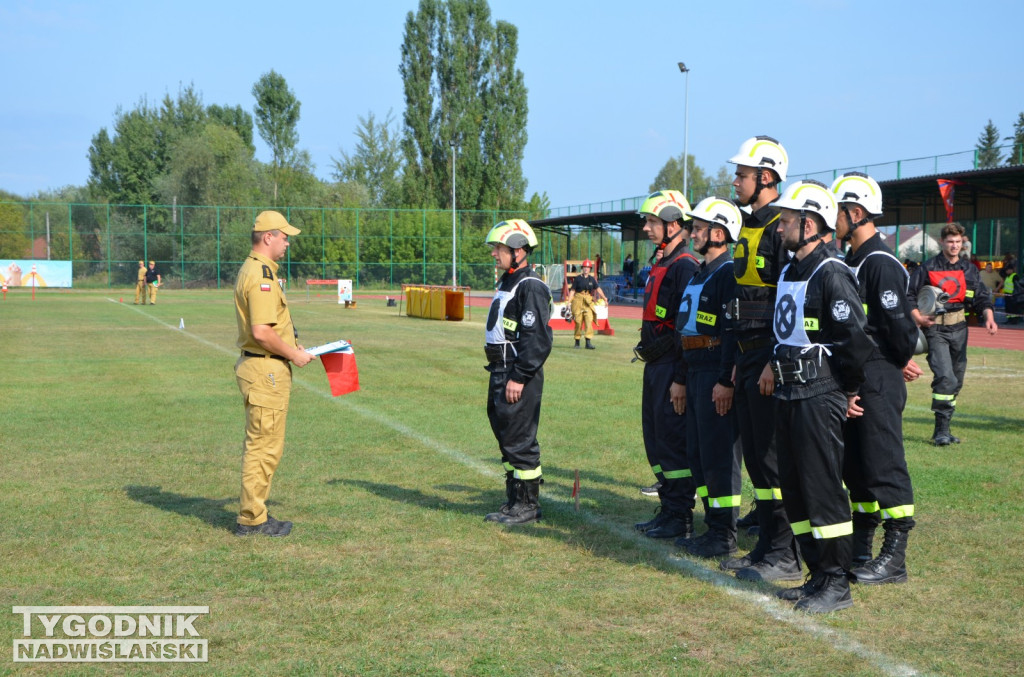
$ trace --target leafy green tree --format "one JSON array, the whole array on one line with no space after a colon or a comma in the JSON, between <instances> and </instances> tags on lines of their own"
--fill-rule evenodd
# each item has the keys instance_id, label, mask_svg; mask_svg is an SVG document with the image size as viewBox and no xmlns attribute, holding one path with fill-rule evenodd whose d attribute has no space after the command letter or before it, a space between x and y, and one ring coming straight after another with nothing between
<instances>
[{"instance_id":1,"label":"leafy green tree","mask_svg":"<svg viewBox=\"0 0 1024 677\"><path fill-rule=\"evenodd\" d=\"M497 21L491 66L491 76L484 85L482 96L485 115L482 132L484 141L484 183L480 206L496 209L513 209L522 205L527 183L522 172L522 164L527 138L527 90L522 72L516 68L518 29L508 22Z\"/></svg>"},{"instance_id":2,"label":"leafy green tree","mask_svg":"<svg viewBox=\"0 0 1024 677\"><path fill-rule=\"evenodd\" d=\"M1007 164L1015 165L1016 164L1024 164L1024 112L1020 112L1014 126L1013 149L1007 161Z\"/></svg>"},{"instance_id":3,"label":"leafy green tree","mask_svg":"<svg viewBox=\"0 0 1024 677\"><path fill-rule=\"evenodd\" d=\"M197 133L183 137L172 147L166 173L156 180L157 193L162 204L203 205L249 205L258 201L258 172L249 147L232 127L225 126L220 121L211 119Z\"/></svg>"},{"instance_id":4,"label":"leafy green tree","mask_svg":"<svg viewBox=\"0 0 1024 677\"><path fill-rule=\"evenodd\" d=\"M301 104L289 88L283 76L272 70L262 76L252 89L252 94L256 100L254 111L258 132L271 150L274 175L274 185L273 200L277 204L279 176L282 169L301 163L302 159L297 149L298 138L297 125L300 115Z\"/></svg>"},{"instance_id":5,"label":"leafy green tree","mask_svg":"<svg viewBox=\"0 0 1024 677\"><path fill-rule=\"evenodd\" d=\"M0 258L9 259L19 259L27 257L31 249L28 235L25 208L20 205L4 203L0 203ZM14 199L15 195L9 197L5 194L0 194L1 199Z\"/></svg>"},{"instance_id":6,"label":"leafy green tree","mask_svg":"<svg viewBox=\"0 0 1024 677\"><path fill-rule=\"evenodd\" d=\"M715 177L709 176L703 168L697 165L693 154L688 154L687 160L688 200L691 204L695 204L704 198L714 194L723 197L727 197L729 193L729 175L724 166L719 169ZM683 184L683 158L681 153L679 156L670 158L658 173L649 188L649 192L664 189L682 190Z\"/></svg>"},{"instance_id":7,"label":"leafy green tree","mask_svg":"<svg viewBox=\"0 0 1024 677\"><path fill-rule=\"evenodd\" d=\"M249 149L251 156L256 151L253 142L253 120L252 115L243 109L240 104L233 107L214 105L210 105L207 110L209 117L234 130Z\"/></svg>"},{"instance_id":8,"label":"leafy green tree","mask_svg":"<svg viewBox=\"0 0 1024 677\"><path fill-rule=\"evenodd\" d=\"M1002 162L1002 155L999 148L1000 142L1000 136L998 130L990 118L987 124L979 136L976 146L976 152L977 168L989 168L997 166Z\"/></svg>"},{"instance_id":9,"label":"leafy green tree","mask_svg":"<svg viewBox=\"0 0 1024 677\"><path fill-rule=\"evenodd\" d=\"M153 202L152 183L162 168L160 164L163 155L159 146L161 137L157 133L158 113L143 100L131 111L124 113L118 108L112 137L104 127L94 136L89 151L90 173L89 186L98 199L121 204L147 204Z\"/></svg>"},{"instance_id":10,"label":"leafy green tree","mask_svg":"<svg viewBox=\"0 0 1024 677\"><path fill-rule=\"evenodd\" d=\"M359 116L359 126L355 133L358 140L352 155L341 149L341 159L332 158L334 165L333 177L338 181L361 184L367 191L369 206L397 206L400 200L401 154L398 138L393 129L393 113L389 111L383 122L378 122L371 111L366 117Z\"/></svg>"},{"instance_id":11,"label":"leafy green tree","mask_svg":"<svg viewBox=\"0 0 1024 677\"><path fill-rule=\"evenodd\" d=\"M405 88L406 107L401 147L404 159L403 189L407 206L450 208L452 196L452 162L455 162L457 205L467 209L521 208L526 184L522 176L521 162L526 140L527 92L521 72L514 66L517 53L517 31L513 25L502 22L493 26L487 0L420 0L418 11L407 14L400 69ZM454 159L451 144L455 144L458 153Z\"/></svg>"},{"instance_id":12,"label":"leafy green tree","mask_svg":"<svg viewBox=\"0 0 1024 677\"><path fill-rule=\"evenodd\" d=\"M399 70L403 80L406 108L403 115L404 133L400 144L404 158L403 189L407 206L429 208L438 206L435 197L433 157L434 135L431 120L434 108L433 80L435 55L432 47L436 30L437 16L440 10L438 0L421 0L418 11L407 13Z\"/></svg>"}]
</instances>

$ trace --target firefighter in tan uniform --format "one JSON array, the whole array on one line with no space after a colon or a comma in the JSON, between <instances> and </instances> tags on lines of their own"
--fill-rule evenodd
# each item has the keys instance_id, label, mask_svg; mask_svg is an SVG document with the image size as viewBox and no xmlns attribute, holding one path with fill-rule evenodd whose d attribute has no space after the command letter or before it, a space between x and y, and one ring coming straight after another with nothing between
<instances>
[{"instance_id":1,"label":"firefighter in tan uniform","mask_svg":"<svg viewBox=\"0 0 1024 677\"><path fill-rule=\"evenodd\" d=\"M586 339L586 349L595 349L591 342L594 334L594 326L596 319L596 300L602 300L607 304L607 298L594 276L590 274L594 263L588 259L581 263L582 272L575 277L566 297L566 302L569 303L574 323L574 330L575 348L579 349L581 336Z\"/></svg>"},{"instance_id":2,"label":"firefighter in tan uniform","mask_svg":"<svg viewBox=\"0 0 1024 677\"><path fill-rule=\"evenodd\" d=\"M141 302L144 306L147 297L146 282L146 263L141 259L138 263L139 266L138 270L134 304L137 305Z\"/></svg>"},{"instance_id":3,"label":"firefighter in tan uniform","mask_svg":"<svg viewBox=\"0 0 1024 677\"><path fill-rule=\"evenodd\" d=\"M238 333L237 345L242 352L235 366L236 380L245 405L246 427L242 464L242 483L239 514L235 534L239 536L258 534L270 536L287 536L291 529L292 522L276 520L268 514L266 506L272 478L283 452L291 383L291 364L301 367L315 359L298 344L283 288L277 275L279 259L283 258L289 246L288 237L300 234L279 212L264 211L256 219L252 233L252 249L239 271L234 296Z\"/></svg>"}]
</instances>

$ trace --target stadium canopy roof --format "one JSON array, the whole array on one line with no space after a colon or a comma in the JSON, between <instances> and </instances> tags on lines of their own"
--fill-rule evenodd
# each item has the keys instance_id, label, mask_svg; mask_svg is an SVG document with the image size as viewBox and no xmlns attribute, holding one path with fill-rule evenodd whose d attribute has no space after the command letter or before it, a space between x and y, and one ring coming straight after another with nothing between
<instances>
[{"instance_id":1,"label":"stadium canopy roof","mask_svg":"<svg viewBox=\"0 0 1024 677\"><path fill-rule=\"evenodd\" d=\"M1024 248L1024 164L882 181L884 215L878 222L878 226L891 226L944 223L946 219L945 206L938 190L937 179L948 179L956 182L954 194L954 219L966 222L995 218L1017 219L1018 233L1018 248ZM644 239L642 232L644 222L634 209L558 216L531 221L531 225L540 230L568 236L575 230L586 229L620 233L624 241ZM1020 261L1023 252L1017 252Z\"/></svg>"}]
</instances>

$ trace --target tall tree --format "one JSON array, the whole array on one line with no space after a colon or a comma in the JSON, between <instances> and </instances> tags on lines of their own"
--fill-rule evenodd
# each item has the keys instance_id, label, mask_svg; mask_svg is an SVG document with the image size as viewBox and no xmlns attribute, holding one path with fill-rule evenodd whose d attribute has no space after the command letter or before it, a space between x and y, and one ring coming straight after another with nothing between
<instances>
[{"instance_id":1,"label":"tall tree","mask_svg":"<svg viewBox=\"0 0 1024 677\"><path fill-rule=\"evenodd\" d=\"M244 143L250 150L251 155L255 150L253 143L253 117L239 105L233 107L214 105L210 105L207 110L209 116L235 131Z\"/></svg>"},{"instance_id":2,"label":"tall tree","mask_svg":"<svg viewBox=\"0 0 1024 677\"><path fill-rule=\"evenodd\" d=\"M355 133L358 141L351 156L342 149L340 159L332 158L334 165L333 176L337 181L360 183L367 191L370 203L375 206L396 206L400 198L399 187L401 172L401 152L397 135L394 131L393 112L389 111L383 122L378 122L371 111L366 117L359 116L359 126Z\"/></svg>"},{"instance_id":3,"label":"tall tree","mask_svg":"<svg viewBox=\"0 0 1024 677\"><path fill-rule=\"evenodd\" d=\"M261 137L271 149L274 174L274 192L273 197L276 205L278 195L278 185L282 168L292 165L298 158L297 145L298 141L297 124L300 117L301 104L289 88L283 76L272 70L263 75L251 90L256 102L254 110L257 127Z\"/></svg>"},{"instance_id":4,"label":"tall tree","mask_svg":"<svg viewBox=\"0 0 1024 677\"><path fill-rule=\"evenodd\" d=\"M1024 112L1020 112L1014 126L1013 148L1009 158L1007 160L1007 164L1024 164Z\"/></svg>"},{"instance_id":5,"label":"tall tree","mask_svg":"<svg viewBox=\"0 0 1024 677\"><path fill-rule=\"evenodd\" d=\"M517 34L514 26L501 22L494 27L486 0L420 0L418 12L407 14L400 69L405 87L406 102L402 147L405 164L404 189L407 205L419 207L446 207L452 204L452 161L455 165L457 202L459 207L474 209L514 208L522 205L525 186L520 166L526 139L527 94L521 71L516 68ZM453 158L451 143L456 144L457 156Z\"/></svg>"},{"instance_id":6,"label":"tall tree","mask_svg":"<svg viewBox=\"0 0 1024 677\"><path fill-rule=\"evenodd\" d=\"M998 130L990 118L987 124L978 138L976 146L977 168L989 168L997 166L1002 162L1002 155L999 148L1000 142L1000 138Z\"/></svg>"},{"instance_id":7,"label":"tall tree","mask_svg":"<svg viewBox=\"0 0 1024 677\"><path fill-rule=\"evenodd\" d=\"M522 72L515 67L518 48L518 29L510 23L499 20L496 25L495 38L489 80L485 84L482 98L485 115L482 133L485 165L484 186L481 197L482 205L497 209L514 209L521 205L527 183L521 170L527 139L527 90Z\"/></svg>"},{"instance_id":8,"label":"tall tree","mask_svg":"<svg viewBox=\"0 0 1024 677\"><path fill-rule=\"evenodd\" d=\"M720 167L716 176L712 178L704 169L696 164L695 158L692 154L688 154L687 159L688 164L687 171L688 194L687 199L693 204L710 195L717 195L721 197L727 197L730 191L728 173L724 167ZM678 157L671 157L659 171L649 188L651 192L661 189L670 189L683 190L683 157L681 153Z\"/></svg>"}]
</instances>

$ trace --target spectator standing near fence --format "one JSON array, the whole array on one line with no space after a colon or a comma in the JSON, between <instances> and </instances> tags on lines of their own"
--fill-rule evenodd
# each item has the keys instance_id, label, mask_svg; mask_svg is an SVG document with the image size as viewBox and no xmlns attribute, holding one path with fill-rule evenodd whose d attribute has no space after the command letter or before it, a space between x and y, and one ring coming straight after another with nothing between
<instances>
[{"instance_id":1,"label":"spectator standing near fence","mask_svg":"<svg viewBox=\"0 0 1024 677\"><path fill-rule=\"evenodd\" d=\"M157 288L162 284L162 276L156 268L155 261L150 260L145 276L146 284L149 291L149 305L156 305Z\"/></svg>"},{"instance_id":2,"label":"spectator standing near fence","mask_svg":"<svg viewBox=\"0 0 1024 677\"><path fill-rule=\"evenodd\" d=\"M142 260L138 261L137 282L135 292L135 297L134 304L137 305L141 303L145 305L148 294L147 293L147 287L146 283L147 271L146 263Z\"/></svg>"},{"instance_id":3,"label":"spectator standing near fence","mask_svg":"<svg viewBox=\"0 0 1024 677\"><path fill-rule=\"evenodd\" d=\"M596 304L597 300L604 300L607 304L607 298L596 279L591 273L593 262L588 259L581 263L581 273L574 278L566 299L570 306L574 324L575 349L580 348L580 341L581 337L585 339L585 347L589 350L595 349L592 343L596 318Z\"/></svg>"}]
</instances>

